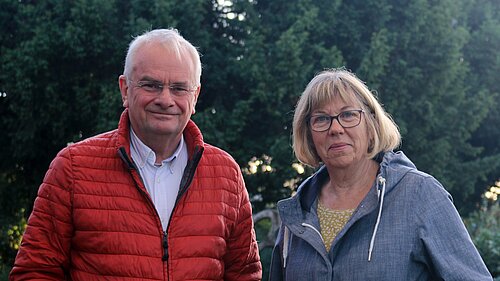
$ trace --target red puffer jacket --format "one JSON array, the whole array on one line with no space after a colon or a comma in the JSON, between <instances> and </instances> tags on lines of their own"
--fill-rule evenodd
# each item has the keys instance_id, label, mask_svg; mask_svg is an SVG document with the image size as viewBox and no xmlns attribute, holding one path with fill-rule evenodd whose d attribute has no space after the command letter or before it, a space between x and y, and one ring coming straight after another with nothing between
<instances>
[{"instance_id":1,"label":"red puffer jacket","mask_svg":"<svg viewBox=\"0 0 500 281\"><path fill-rule=\"evenodd\" d=\"M189 160L182 179L178 198L168 228L168 235L164 235L159 217L130 156L130 144L128 111L124 110L118 129L80 142L63 149L53 161L38 192L23 240L10 276L10 280L203 280L261 280L261 267L251 214L251 206L239 167L227 153L203 142L201 132L191 120L184 131L189 154Z\"/></svg>"}]
</instances>

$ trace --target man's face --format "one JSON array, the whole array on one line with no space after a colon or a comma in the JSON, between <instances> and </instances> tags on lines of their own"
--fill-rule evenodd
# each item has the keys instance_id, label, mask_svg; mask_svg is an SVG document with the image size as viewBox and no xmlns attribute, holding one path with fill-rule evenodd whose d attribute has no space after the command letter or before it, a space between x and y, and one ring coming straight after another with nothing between
<instances>
[{"instance_id":1,"label":"man's face","mask_svg":"<svg viewBox=\"0 0 500 281\"><path fill-rule=\"evenodd\" d=\"M133 58L131 77L120 76L119 82L124 107L128 108L132 128L138 137L147 144L155 140L167 138L174 140L180 139L182 133L191 116L195 111L195 106L200 88L195 82L194 76L194 64L186 52L181 51L181 59L172 52L168 51L160 43L147 43L139 48ZM183 94L171 89L185 89L190 91Z\"/></svg>"}]
</instances>

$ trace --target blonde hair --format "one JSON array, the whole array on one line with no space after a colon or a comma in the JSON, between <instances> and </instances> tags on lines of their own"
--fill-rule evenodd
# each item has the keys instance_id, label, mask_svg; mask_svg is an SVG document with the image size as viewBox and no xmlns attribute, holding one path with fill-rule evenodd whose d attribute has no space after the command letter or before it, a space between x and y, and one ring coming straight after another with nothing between
<instances>
[{"instance_id":1,"label":"blonde hair","mask_svg":"<svg viewBox=\"0 0 500 281\"><path fill-rule=\"evenodd\" d=\"M297 104L293 120L293 149L296 156L300 162L313 167L317 167L322 163L314 145L308 123L308 120L312 112L320 107L333 101L334 97L340 97L343 101L354 102L358 102L365 112L364 114L370 138L370 144L367 153L367 158L374 158L378 153L392 150L398 147L401 141L401 136L397 126L389 114L383 108L376 98L363 82L352 73L344 69L329 69L319 73L311 80L302 94Z\"/></svg>"}]
</instances>

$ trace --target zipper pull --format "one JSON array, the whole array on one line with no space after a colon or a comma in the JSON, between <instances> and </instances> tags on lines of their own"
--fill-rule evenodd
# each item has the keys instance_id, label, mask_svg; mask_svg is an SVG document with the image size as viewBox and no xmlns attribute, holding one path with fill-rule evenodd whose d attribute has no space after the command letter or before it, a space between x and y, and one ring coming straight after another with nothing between
<instances>
[{"instance_id":1,"label":"zipper pull","mask_svg":"<svg viewBox=\"0 0 500 281\"><path fill-rule=\"evenodd\" d=\"M164 253L162 259L163 261L167 261L168 259L168 244L167 233L165 230L164 232L162 245L164 249Z\"/></svg>"}]
</instances>

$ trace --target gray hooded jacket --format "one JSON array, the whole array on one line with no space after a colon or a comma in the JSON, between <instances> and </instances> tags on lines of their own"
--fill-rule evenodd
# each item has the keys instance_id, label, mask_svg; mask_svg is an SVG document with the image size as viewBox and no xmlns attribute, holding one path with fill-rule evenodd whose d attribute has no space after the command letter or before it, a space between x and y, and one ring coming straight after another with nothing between
<instances>
[{"instance_id":1,"label":"gray hooded jacket","mask_svg":"<svg viewBox=\"0 0 500 281\"><path fill-rule=\"evenodd\" d=\"M451 196L435 178L416 169L413 163L401 152L388 152L379 156L380 168L376 182L332 243L331 250L327 252L323 242L316 210L318 193L322 185L328 178L327 169L323 167L302 183L295 196L278 202L278 208L282 223L273 253L269 280L323 280L328 281L339 280L492 280L491 276L472 242L464 225L452 202Z\"/></svg>"}]
</instances>

